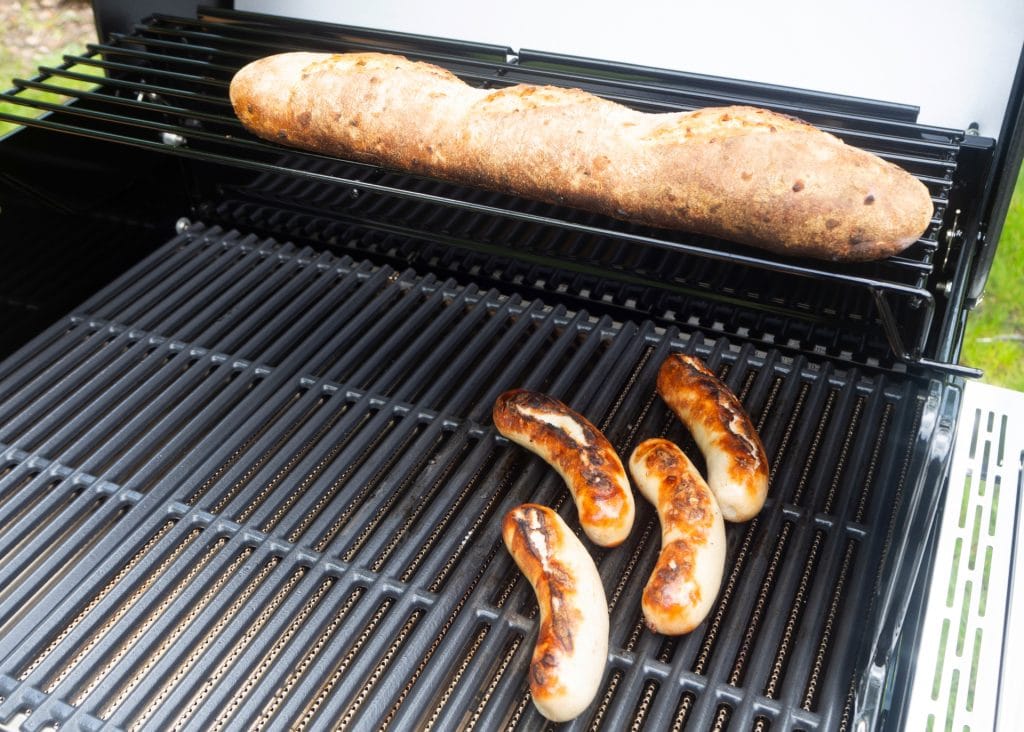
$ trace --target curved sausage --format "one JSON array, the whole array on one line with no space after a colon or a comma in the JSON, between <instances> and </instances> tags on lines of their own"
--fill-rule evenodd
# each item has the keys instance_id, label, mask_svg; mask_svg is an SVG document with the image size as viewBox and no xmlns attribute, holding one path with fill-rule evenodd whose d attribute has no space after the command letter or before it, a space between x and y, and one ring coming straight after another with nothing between
<instances>
[{"instance_id":1,"label":"curved sausage","mask_svg":"<svg viewBox=\"0 0 1024 732\"><path fill-rule=\"evenodd\" d=\"M503 436L543 457L563 478L576 504L580 522L587 536L596 544L607 547L616 546L626 539L634 522L635 506L627 475L621 461L610 443L594 425L558 400L540 393L520 389L506 392L497 397L492 416L495 426Z\"/></svg>"},{"instance_id":2,"label":"curved sausage","mask_svg":"<svg viewBox=\"0 0 1024 732\"><path fill-rule=\"evenodd\" d=\"M534 588L540 612L538 636L530 667L529 684L534 705L549 720L560 722L575 718L589 706L598 691L607 660L609 628L608 608L603 586L595 564L582 543L556 512L549 508L534 504L524 504L511 509L505 516L502 527L503 541L516 563Z\"/></svg>"},{"instance_id":3,"label":"curved sausage","mask_svg":"<svg viewBox=\"0 0 1024 732\"><path fill-rule=\"evenodd\" d=\"M705 459L707 466L707 482L715 496L723 516L727 521L740 522L749 520L759 512L764 504L768 489L769 467L764 448L758 435L737 397L698 358L683 354L671 354L660 368L657 379L657 391L692 434Z\"/></svg>"},{"instance_id":4,"label":"curved sausage","mask_svg":"<svg viewBox=\"0 0 1024 732\"><path fill-rule=\"evenodd\" d=\"M662 549L642 596L642 607L646 623L654 631L670 635L686 634L697 627L707 615L718 593L724 572L726 553L726 538L723 518L713 494L685 453L668 440L657 438L644 441L634 450L629 462L631 474L642 495L656 507L662 530Z\"/></svg>"}]
</instances>

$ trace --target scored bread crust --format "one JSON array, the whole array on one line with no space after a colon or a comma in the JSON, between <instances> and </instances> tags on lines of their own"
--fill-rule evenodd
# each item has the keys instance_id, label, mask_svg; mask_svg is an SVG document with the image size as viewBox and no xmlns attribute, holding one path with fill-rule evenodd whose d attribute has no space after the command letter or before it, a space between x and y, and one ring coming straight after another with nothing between
<instances>
[{"instance_id":1,"label":"scored bread crust","mask_svg":"<svg viewBox=\"0 0 1024 732\"><path fill-rule=\"evenodd\" d=\"M296 52L265 57L243 67L231 81L230 94L235 113L246 128L262 138L303 149L598 212L624 220L711 235L784 254L843 261L874 260L896 254L917 240L929 225L934 209L926 186L899 167L798 120L763 109L738 106L674 113L642 113L577 89L523 84L495 90L473 88L443 68L395 55L375 53L327 54Z\"/></svg>"}]
</instances>

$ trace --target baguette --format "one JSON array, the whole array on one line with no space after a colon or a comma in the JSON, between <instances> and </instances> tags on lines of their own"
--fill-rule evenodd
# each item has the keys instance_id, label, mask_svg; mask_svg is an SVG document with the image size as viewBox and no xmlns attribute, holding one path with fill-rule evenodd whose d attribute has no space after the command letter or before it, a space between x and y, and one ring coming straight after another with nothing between
<instances>
[{"instance_id":1,"label":"baguette","mask_svg":"<svg viewBox=\"0 0 1024 732\"><path fill-rule=\"evenodd\" d=\"M297 52L266 57L246 65L232 78L230 94L235 113L246 128L262 138L307 150L587 210L638 223L705 234L783 254L838 261L866 261L892 256L916 241L929 225L933 211L929 190L906 171L799 120L762 109L740 106L656 114L639 112L574 88L522 85L494 90L471 88L446 69L394 55L374 53L324 54Z\"/></svg>"}]
</instances>

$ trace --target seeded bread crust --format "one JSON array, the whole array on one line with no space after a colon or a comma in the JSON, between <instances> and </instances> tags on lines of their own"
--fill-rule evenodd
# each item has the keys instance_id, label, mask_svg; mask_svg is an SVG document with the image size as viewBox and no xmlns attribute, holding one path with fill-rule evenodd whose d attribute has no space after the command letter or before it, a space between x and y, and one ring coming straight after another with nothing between
<instances>
[{"instance_id":1,"label":"seeded bread crust","mask_svg":"<svg viewBox=\"0 0 1024 732\"><path fill-rule=\"evenodd\" d=\"M799 120L766 110L739 106L660 114L638 112L575 88L521 85L495 90L473 89L444 68L394 55L373 53L338 54L287 53L256 60L240 70L230 84L233 108L245 127L262 138L316 152L580 208L639 223L706 234L788 255L839 261L876 260L896 254L917 240L928 226L934 211L928 189L906 171Z\"/></svg>"}]
</instances>

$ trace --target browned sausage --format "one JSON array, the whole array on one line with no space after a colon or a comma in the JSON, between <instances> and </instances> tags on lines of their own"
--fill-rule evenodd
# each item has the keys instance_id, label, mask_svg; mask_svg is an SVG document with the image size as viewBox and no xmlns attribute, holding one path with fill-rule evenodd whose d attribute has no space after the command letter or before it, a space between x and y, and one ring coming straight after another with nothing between
<instances>
[{"instance_id":1,"label":"browned sausage","mask_svg":"<svg viewBox=\"0 0 1024 732\"><path fill-rule=\"evenodd\" d=\"M557 513L545 506L524 504L511 509L505 516L502 527L503 541L517 564L532 585L536 595L540 614L539 630L530 668L529 683L533 702L542 715L553 721L565 721L575 718L589 706L598 690L607 660L609 627L608 609L602 582L592 559L583 545Z\"/></svg>"},{"instance_id":2,"label":"browned sausage","mask_svg":"<svg viewBox=\"0 0 1024 732\"><path fill-rule=\"evenodd\" d=\"M642 608L647 625L654 631L671 635L687 634L701 623L710 609L721 585L726 555L726 537L723 519L714 496L701 476L682 450L668 440L656 438L643 441L634 451L629 461L631 474L641 494L657 508L662 531L662 549L642 596Z\"/></svg>"},{"instance_id":3,"label":"browned sausage","mask_svg":"<svg viewBox=\"0 0 1024 732\"><path fill-rule=\"evenodd\" d=\"M658 392L692 434L707 463L707 482L716 498L725 520L737 522L749 520L759 512L764 504L768 489L769 467L764 448L758 435L737 397L696 357L676 353L669 356L660 368L657 380Z\"/></svg>"},{"instance_id":4,"label":"browned sausage","mask_svg":"<svg viewBox=\"0 0 1024 732\"><path fill-rule=\"evenodd\" d=\"M493 421L498 431L509 439L541 456L558 471L565 481L576 504L580 522L587 536L597 544L608 547L620 544L628 535L634 522L635 504L624 467L611 444L593 424L558 400L540 393L520 389L506 392L499 396L493 409Z\"/></svg>"}]
</instances>

